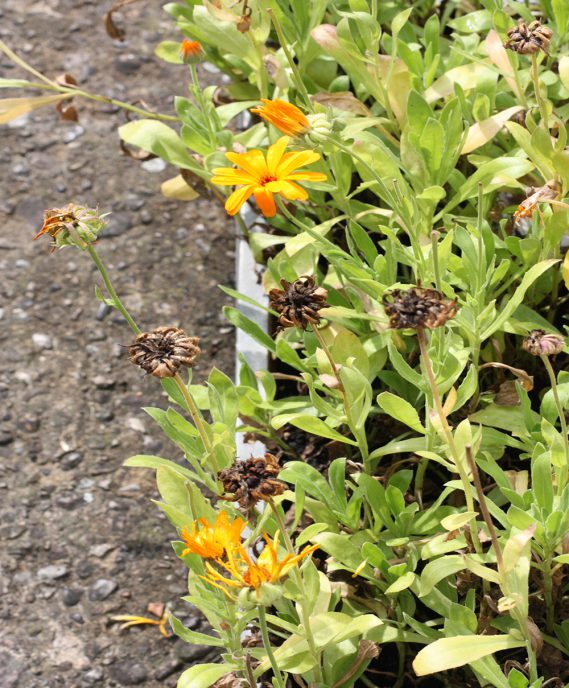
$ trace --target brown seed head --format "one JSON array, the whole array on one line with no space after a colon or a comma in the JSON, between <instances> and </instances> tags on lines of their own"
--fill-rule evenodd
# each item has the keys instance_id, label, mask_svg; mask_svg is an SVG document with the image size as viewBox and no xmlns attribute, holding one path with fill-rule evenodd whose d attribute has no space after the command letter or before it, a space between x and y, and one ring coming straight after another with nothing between
<instances>
[{"instance_id":1,"label":"brown seed head","mask_svg":"<svg viewBox=\"0 0 569 688\"><path fill-rule=\"evenodd\" d=\"M396 289L383 295L382 302L386 313L389 317L391 329L422 328L434 329L443 325L457 313L457 306L455 300L446 299L442 293L437 290L429 288L414 287L406 291Z\"/></svg>"},{"instance_id":2,"label":"brown seed head","mask_svg":"<svg viewBox=\"0 0 569 688\"><path fill-rule=\"evenodd\" d=\"M525 351L535 356L545 355L546 356L551 356L559 353L564 349L565 341L561 336L550 333L546 333L543 329L533 329L524 339L522 345Z\"/></svg>"},{"instance_id":3,"label":"brown seed head","mask_svg":"<svg viewBox=\"0 0 569 688\"><path fill-rule=\"evenodd\" d=\"M130 361L150 374L160 378L172 377L176 375L182 366L192 367L197 357L201 352L198 346L199 338L186 335L181 329L174 327L160 327L148 333L142 333L137 336L135 343L129 346L129 355Z\"/></svg>"},{"instance_id":4,"label":"brown seed head","mask_svg":"<svg viewBox=\"0 0 569 688\"><path fill-rule=\"evenodd\" d=\"M238 461L232 467L219 472L218 477L222 484L225 492L224 499L238 502L243 509L250 509L259 501L266 501L275 496L282 494L286 488L286 484L277 477L281 469L277 458L268 452L263 458L252 457L244 461Z\"/></svg>"},{"instance_id":5,"label":"brown seed head","mask_svg":"<svg viewBox=\"0 0 569 688\"><path fill-rule=\"evenodd\" d=\"M280 314L279 319L280 328L297 327L306 330L309 324L316 325L321 319L318 312L320 309L329 307L327 301L328 291L322 287L317 286L312 276L301 276L292 283L284 279L280 279L283 289L273 289L269 292L270 306Z\"/></svg>"},{"instance_id":6,"label":"brown seed head","mask_svg":"<svg viewBox=\"0 0 569 688\"><path fill-rule=\"evenodd\" d=\"M542 26L540 20L535 20L528 25L521 20L518 25L507 32L507 40L504 47L520 54L534 54L542 50L547 54L547 52L553 33L548 27Z\"/></svg>"}]
</instances>

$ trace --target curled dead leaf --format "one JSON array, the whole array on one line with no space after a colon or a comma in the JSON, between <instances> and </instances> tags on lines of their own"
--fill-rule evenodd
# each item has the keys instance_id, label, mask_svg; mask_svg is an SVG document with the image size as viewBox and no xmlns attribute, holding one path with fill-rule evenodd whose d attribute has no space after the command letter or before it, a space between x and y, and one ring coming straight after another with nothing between
<instances>
[{"instance_id":1,"label":"curled dead leaf","mask_svg":"<svg viewBox=\"0 0 569 688\"><path fill-rule=\"evenodd\" d=\"M312 96L311 100L322 105L365 116L367 116L371 114L368 108L354 96L353 92L347 91L341 92L320 92Z\"/></svg>"},{"instance_id":2,"label":"curled dead leaf","mask_svg":"<svg viewBox=\"0 0 569 688\"><path fill-rule=\"evenodd\" d=\"M139 0L117 0L111 7L104 17L104 26L107 33L112 39L123 41L126 35L126 32L115 24L113 14L128 5L138 1Z\"/></svg>"},{"instance_id":3,"label":"curled dead leaf","mask_svg":"<svg viewBox=\"0 0 569 688\"><path fill-rule=\"evenodd\" d=\"M124 154L133 159L142 162L152 159L157 157L157 155L143 151L139 149L132 149L126 145L121 138L119 146Z\"/></svg>"},{"instance_id":4,"label":"curled dead leaf","mask_svg":"<svg viewBox=\"0 0 569 688\"><path fill-rule=\"evenodd\" d=\"M56 108L61 118L66 121L78 122L79 118L77 109L72 105L63 101L61 101L57 104Z\"/></svg>"}]
</instances>

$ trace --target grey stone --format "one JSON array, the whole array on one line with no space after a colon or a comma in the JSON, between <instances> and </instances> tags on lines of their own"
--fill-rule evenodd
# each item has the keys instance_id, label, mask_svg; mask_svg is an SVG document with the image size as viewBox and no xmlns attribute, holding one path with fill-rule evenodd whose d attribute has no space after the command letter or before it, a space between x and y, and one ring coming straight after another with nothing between
<instances>
[{"instance_id":1,"label":"grey stone","mask_svg":"<svg viewBox=\"0 0 569 688\"><path fill-rule=\"evenodd\" d=\"M43 333L32 333L32 341L35 346L39 349L44 349L49 350L53 349L53 340L51 336Z\"/></svg>"},{"instance_id":2,"label":"grey stone","mask_svg":"<svg viewBox=\"0 0 569 688\"><path fill-rule=\"evenodd\" d=\"M96 581L91 587L89 591L89 599L92 601L102 601L108 598L111 594L117 590L118 586L115 580L102 578Z\"/></svg>"},{"instance_id":3,"label":"grey stone","mask_svg":"<svg viewBox=\"0 0 569 688\"><path fill-rule=\"evenodd\" d=\"M132 228L132 220L129 213L118 211L120 212L115 212L110 215L108 221L108 225L101 234L101 238L122 236L122 235Z\"/></svg>"},{"instance_id":4,"label":"grey stone","mask_svg":"<svg viewBox=\"0 0 569 688\"><path fill-rule=\"evenodd\" d=\"M80 600L83 594L83 591L79 589L69 588L65 587L63 591L62 598L63 602L65 606L70 607L76 605Z\"/></svg>"},{"instance_id":5,"label":"grey stone","mask_svg":"<svg viewBox=\"0 0 569 688\"><path fill-rule=\"evenodd\" d=\"M60 464L63 471L69 471L75 468L80 464L83 459L83 455L79 452L71 452L64 455L61 459Z\"/></svg>"},{"instance_id":6,"label":"grey stone","mask_svg":"<svg viewBox=\"0 0 569 688\"><path fill-rule=\"evenodd\" d=\"M125 660L115 663L110 669L110 673L112 678L121 685L138 685L145 682L148 676L147 670L143 665L136 661L130 660Z\"/></svg>"},{"instance_id":7,"label":"grey stone","mask_svg":"<svg viewBox=\"0 0 569 688\"><path fill-rule=\"evenodd\" d=\"M60 579L68 575L69 571L67 567L63 565L49 565L38 570L38 576L41 580L45 580L50 581Z\"/></svg>"}]
</instances>

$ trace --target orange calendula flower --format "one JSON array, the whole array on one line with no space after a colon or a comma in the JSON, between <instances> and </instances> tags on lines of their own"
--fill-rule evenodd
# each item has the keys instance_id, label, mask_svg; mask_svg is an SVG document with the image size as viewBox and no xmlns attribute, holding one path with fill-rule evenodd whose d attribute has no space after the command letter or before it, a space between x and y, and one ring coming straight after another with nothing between
<instances>
[{"instance_id":1,"label":"orange calendula flower","mask_svg":"<svg viewBox=\"0 0 569 688\"><path fill-rule=\"evenodd\" d=\"M183 39L180 46L180 58L186 63L194 63L199 61L203 56L204 52L201 43L198 41L187 39Z\"/></svg>"},{"instance_id":2,"label":"orange calendula flower","mask_svg":"<svg viewBox=\"0 0 569 688\"><path fill-rule=\"evenodd\" d=\"M307 132L310 127L309 121L302 111L293 104L279 99L272 100L266 99L261 99L262 106L251 109L251 112L258 115L266 121L276 127L279 131L288 136L298 136Z\"/></svg>"},{"instance_id":3,"label":"orange calendula flower","mask_svg":"<svg viewBox=\"0 0 569 688\"><path fill-rule=\"evenodd\" d=\"M230 554L234 548L241 545L241 533L245 525L244 519L238 518L230 523L226 511L221 511L213 525L203 518L199 519L193 523L191 533L184 527L181 532L181 536L187 546L182 553L182 557L191 553L196 554L205 559L220 559L226 552Z\"/></svg>"},{"instance_id":4,"label":"orange calendula flower","mask_svg":"<svg viewBox=\"0 0 569 688\"><path fill-rule=\"evenodd\" d=\"M273 145L269 147L266 157L261 150L252 150L242 154L229 152L225 156L232 162L236 164L238 168L216 168L211 183L225 186L239 185L237 189L230 195L225 204L225 208L229 215L235 215L252 194L265 217L273 217L276 213L274 195L278 194L289 200L306 200L309 193L295 182L300 181L320 182L328 179L324 173L306 171L296 172L296 169L320 160L320 155L314 151L306 150L284 153L290 140L289 136L283 136Z\"/></svg>"},{"instance_id":5,"label":"orange calendula flower","mask_svg":"<svg viewBox=\"0 0 569 688\"><path fill-rule=\"evenodd\" d=\"M265 533L264 536L266 543L264 548L257 560L253 562L244 547L240 546L235 552L236 556L228 551L228 562L220 562L224 569L230 574L231 578L226 577L214 569L210 564L206 563L208 573L206 580L226 592L223 586L227 586L231 588L252 588L258 591L261 585L265 583L276 583L304 558L318 549L318 545L307 546L296 555L288 553L279 562L278 555L279 532L272 541Z\"/></svg>"}]
</instances>

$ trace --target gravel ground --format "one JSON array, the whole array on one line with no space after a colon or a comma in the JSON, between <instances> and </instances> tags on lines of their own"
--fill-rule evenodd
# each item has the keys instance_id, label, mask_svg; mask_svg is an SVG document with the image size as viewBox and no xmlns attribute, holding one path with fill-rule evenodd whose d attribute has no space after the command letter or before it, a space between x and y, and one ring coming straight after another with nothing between
<instances>
[{"instance_id":1,"label":"gravel ground","mask_svg":"<svg viewBox=\"0 0 569 688\"><path fill-rule=\"evenodd\" d=\"M149 603L171 603L195 629L202 625L198 614L178 599L185 593L185 570L174 557L168 542L174 531L148 499L156 497L152 473L122 468L122 460L135 453L157 453L176 459L176 452L140 408L146 405L166 405L158 383L128 365L122 345L131 341L130 331L115 313L106 313L94 296L94 285L101 283L87 256L74 248L50 254L48 241L33 243L44 209L74 201L112 211L109 229L97 245L119 292L143 329L173 323L202 338L203 353L195 373L202 380L213 365L232 373L233 336L220 311L225 299L216 284L232 284L234 228L222 210L203 200L187 204L170 202L159 195L159 183L176 173L154 160L142 165L121 154L115 129L126 120L122 112L103 104L80 101L80 123L64 122L50 106L1 128L0 165L0 338L3 354L0 365L0 684L1 688L173 686L183 668L204 657L209 648L187 646L174 639L164 639L152 625L121 632L108 618L115 614L146 614ZM126 7L121 16L128 31L124 44L109 39L101 21L110 3L82 0L3 0L0 9L0 37L50 77L68 71L86 88L132 102L141 99L152 109L172 111L171 91L184 92L185 68L160 63L152 55L156 42L173 36L173 24L157 2L142 1ZM0 57L0 75L12 78L25 76Z\"/></svg>"}]
</instances>

